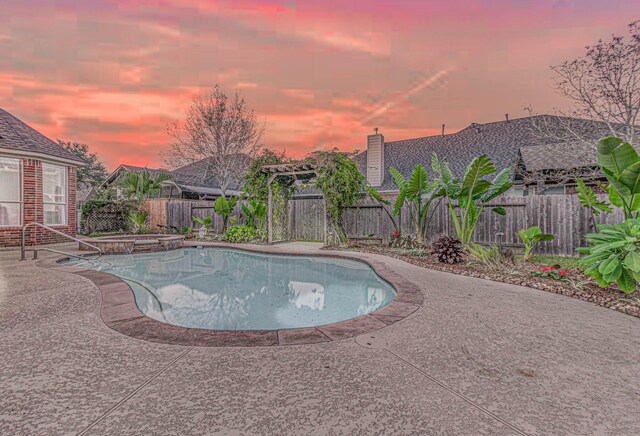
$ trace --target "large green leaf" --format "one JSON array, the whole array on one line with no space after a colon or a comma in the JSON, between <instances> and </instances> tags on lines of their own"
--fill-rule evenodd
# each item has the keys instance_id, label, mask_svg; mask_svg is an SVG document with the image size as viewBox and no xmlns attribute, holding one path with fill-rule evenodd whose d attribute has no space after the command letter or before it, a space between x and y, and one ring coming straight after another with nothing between
<instances>
[{"instance_id":1,"label":"large green leaf","mask_svg":"<svg viewBox=\"0 0 640 436\"><path fill-rule=\"evenodd\" d=\"M623 170L619 177L619 181L628 188L631 194L636 194L640 193L640 161L638 161Z\"/></svg>"},{"instance_id":2,"label":"large green leaf","mask_svg":"<svg viewBox=\"0 0 640 436\"><path fill-rule=\"evenodd\" d=\"M491 211L499 215L503 215L502 216L506 215L506 209L503 207L499 206L491 209Z\"/></svg>"},{"instance_id":3,"label":"large green leaf","mask_svg":"<svg viewBox=\"0 0 640 436\"><path fill-rule=\"evenodd\" d=\"M398 188L401 191L405 189L407 185L407 182L402 174L394 167L390 167L389 172L392 177L392 179L394 183Z\"/></svg>"},{"instance_id":4,"label":"large green leaf","mask_svg":"<svg viewBox=\"0 0 640 436\"><path fill-rule=\"evenodd\" d=\"M612 137L608 137L600 140L597 147L598 153L598 160L601 167L613 174L615 178L619 177L625 169L638 162L639 158L637 153L633 147L629 144L624 142L621 138Z\"/></svg>"},{"instance_id":5,"label":"large green leaf","mask_svg":"<svg viewBox=\"0 0 640 436\"><path fill-rule=\"evenodd\" d=\"M592 211L594 215L599 216L600 212L608 213L612 212L611 206L607 202L599 200L593 190L588 186L585 183L582 179L578 178L576 179L577 183L577 195L579 200L582 205Z\"/></svg>"},{"instance_id":6,"label":"large green leaf","mask_svg":"<svg viewBox=\"0 0 640 436\"><path fill-rule=\"evenodd\" d=\"M402 189L399 193L396 199L396 201L394 205L394 208L392 212L392 216L396 216L400 211L405 202L406 194L406 189Z\"/></svg>"},{"instance_id":7,"label":"large green leaf","mask_svg":"<svg viewBox=\"0 0 640 436\"><path fill-rule=\"evenodd\" d=\"M407 199L412 200L421 198L425 194L427 193L430 187L427 179L428 177L427 173L424 167L419 163L415 168L407 184L406 189L406 195Z\"/></svg>"},{"instance_id":8,"label":"large green leaf","mask_svg":"<svg viewBox=\"0 0 640 436\"><path fill-rule=\"evenodd\" d=\"M608 258L601 262L598 268L598 272L603 275L611 273L620 263L620 259L616 256L612 257Z\"/></svg>"},{"instance_id":9,"label":"large green leaf","mask_svg":"<svg viewBox=\"0 0 640 436\"><path fill-rule=\"evenodd\" d=\"M491 160L487 155L482 155L475 158L466 169L462 184L462 188L469 188L473 196L474 188L479 181L488 175L495 173L495 166Z\"/></svg>"},{"instance_id":10,"label":"large green leaf","mask_svg":"<svg viewBox=\"0 0 640 436\"><path fill-rule=\"evenodd\" d=\"M367 184L366 189L367 191L370 196L380 203L381 203L388 206L392 203L388 200L382 197L382 196L377 190L372 187L368 185Z\"/></svg>"},{"instance_id":11,"label":"large green leaf","mask_svg":"<svg viewBox=\"0 0 640 436\"><path fill-rule=\"evenodd\" d=\"M640 272L640 254L639 254L635 251L630 251L626 256L623 263L624 263L625 267L634 272Z\"/></svg>"},{"instance_id":12,"label":"large green leaf","mask_svg":"<svg viewBox=\"0 0 640 436\"><path fill-rule=\"evenodd\" d=\"M497 197L505 192L513 186L511 179L511 170L508 168L503 169L494 179L491 187L483 197L483 201L487 202Z\"/></svg>"},{"instance_id":13,"label":"large green leaf","mask_svg":"<svg viewBox=\"0 0 640 436\"><path fill-rule=\"evenodd\" d=\"M618 282L619 289L626 293L629 294L634 292L636 288L636 282L633 277L631 273L624 268L620 277L617 282Z\"/></svg>"}]
</instances>

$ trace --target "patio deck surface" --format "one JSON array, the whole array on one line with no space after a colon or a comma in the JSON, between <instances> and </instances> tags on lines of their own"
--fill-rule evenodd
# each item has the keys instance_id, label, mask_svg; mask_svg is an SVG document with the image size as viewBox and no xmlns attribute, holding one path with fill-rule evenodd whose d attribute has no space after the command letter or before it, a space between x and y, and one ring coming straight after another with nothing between
<instances>
[{"instance_id":1,"label":"patio deck surface","mask_svg":"<svg viewBox=\"0 0 640 436\"><path fill-rule=\"evenodd\" d=\"M486 434L640 434L640 319L570 298L531 289L423 269L395 259L361 253L363 259L381 259L424 292L424 306L404 320L363 337L323 343L280 347L204 348L152 343L126 336L108 328L99 317L100 295L96 285L81 276L39 267L32 261L19 262L17 250L0 250L0 434ZM294 243L268 247L274 251L316 251L318 244Z\"/></svg>"}]
</instances>

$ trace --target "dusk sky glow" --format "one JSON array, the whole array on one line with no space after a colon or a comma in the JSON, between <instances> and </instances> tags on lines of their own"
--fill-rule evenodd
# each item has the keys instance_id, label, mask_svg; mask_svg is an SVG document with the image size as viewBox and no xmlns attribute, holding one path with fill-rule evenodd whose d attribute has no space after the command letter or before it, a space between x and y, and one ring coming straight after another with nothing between
<instances>
[{"instance_id":1,"label":"dusk sky glow","mask_svg":"<svg viewBox=\"0 0 640 436\"><path fill-rule=\"evenodd\" d=\"M442 123L450 133L473 123L525 116L524 106L531 106L538 112L550 112L567 104L552 88L552 73L549 66L584 54L584 46L614 34L626 34L626 25L640 16L640 2L626 0L396 1L226 1L171 0L84 1L4 0L0 5L0 106L51 138L83 142L97 152L110 170L120 163L154 167L163 165L158 154L169 146L166 124L182 118L192 97L217 83L230 93L237 87L266 126L265 146L300 157L315 149L337 147L344 150L364 149L367 135L377 126L389 141L440 133Z\"/></svg>"}]
</instances>

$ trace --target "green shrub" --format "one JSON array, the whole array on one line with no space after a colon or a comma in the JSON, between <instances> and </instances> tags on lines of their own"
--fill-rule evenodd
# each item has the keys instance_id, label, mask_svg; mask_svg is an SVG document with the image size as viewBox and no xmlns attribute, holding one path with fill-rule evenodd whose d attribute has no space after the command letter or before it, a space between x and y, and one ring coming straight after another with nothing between
<instances>
[{"instance_id":1,"label":"green shrub","mask_svg":"<svg viewBox=\"0 0 640 436\"><path fill-rule=\"evenodd\" d=\"M601 287L605 287L615 282L623 292L630 294L634 292L640 277L640 219L628 219L624 223L613 225L598 224L599 233L591 233L586 235L586 239L590 246L577 249L580 253L588 255L578 262L586 267L584 272L596 280Z\"/></svg>"},{"instance_id":2,"label":"green shrub","mask_svg":"<svg viewBox=\"0 0 640 436\"><path fill-rule=\"evenodd\" d=\"M241 225L239 226L232 226L228 228L225 237L226 241L234 243L239 243L252 241L257 239L257 234L256 229L250 226L246 225Z\"/></svg>"}]
</instances>

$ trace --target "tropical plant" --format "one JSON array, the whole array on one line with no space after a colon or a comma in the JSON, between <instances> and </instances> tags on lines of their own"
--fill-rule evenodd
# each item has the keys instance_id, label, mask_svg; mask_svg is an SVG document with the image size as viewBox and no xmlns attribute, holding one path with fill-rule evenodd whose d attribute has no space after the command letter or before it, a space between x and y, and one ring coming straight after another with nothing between
<instances>
[{"instance_id":1,"label":"tropical plant","mask_svg":"<svg viewBox=\"0 0 640 436\"><path fill-rule=\"evenodd\" d=\"M192 216L192 221L200 225L199 232L199 236L203 237L209 235L211 227L213 223L213 218L210 216L203 218Z\"/></svg>"},{"instance_id":2,"label":"tropical plant","mask_svg":"<svg viewBox=\"0 0 640 436\"><path fill-rule=\"evenodd\" d=\"M485 207L489 202L505 192L513 185L510 179L510 169L506 168L496 175L491 182L484 178L496 172L495 165L487 155L482 155L474 159L467 168L462 179L454 179L447 162L439 161L435 153L432 158L432 166L438 175L436 195L445 196L451 214L457 237L463 244L468 245L471 239L476 223ZM494 207L490 210L503 216L506 212L503 207ZM455 210L459 209L459 215Z\"/></svg>"},{"instance_id":3,"label":"tropical plant","mask_svg":"<svg viewBox=\"0 0 640 436\"><path fill-rule=\"evenodd\" d=\"M225 234L225 240L229 242L236 243L248 242L257 239L257 233L255 228L245 224L246 225L233 226L229 227Z\"/></svg>"},{"instance_id":4,"label":"tropical plant","mask_svg":"<svg viewBox=\"0 0 640 436\"><path fill-rule=\"evenodd\" d=\"M432 253L437 257L439 262L450 264L455 264L463 261L463 255L464 247L458 239L449 236L443 235L432 245Z\"/></svg>"},{"instance_id":5,"label":"tropical plant","mask_svg":"<svg viewBox=\"0 0 640 436\"><path fill-rule=\"evenodd\" d=\"M528 261L531 258L533 250L539 242L544 241L551 241L555 239L554 235L542 233L542 230L536 226L532 226L532 227L518 231L518 235L522 241L524 245L524 259Z\"/></svg>"},{"instance_id":6,"label":"tropical plant","mask_svg":"<svg viewBox=\"0 0 640 436\"><path fill-rule=\"evenodd\" d=\"M640 158L634 148L628 143L617 137L608 137L603 139L599 142L597 147L599 164L609 183L607 188L610 202L624 211L625 219L637 218L640 210Z\"/></svg>"},{"instance_id":7,"label":"tropical plant","mask_svg":"<svg viewBox=\"0 0 640 436\"><path fill-rule=\"evenodd\" d=\"M146 225L146 221L148 217L148 211L134 211L130 214L129 218L132 225L132 230L134 234L142 234L148 232Z\"/></svg>"},{"instance_id":8,"label":"tropical plant","mask_svg":"<svg viewBox=\"0 0 640 436\"><path fill-rule=\"evenodd\" d=\"M219 196L216 200L213 207L216 214L220 215L223 219L223 226L222 233L225 234L226 233L229 217L233 211L240 197L231 197L227 199L223 196Z\"/></svg>"},{"instance_id":9,"label":"tropical plant","mask_svg":"<svg viewBox=\"0 0 640 436\"><path fill-rule=\"evenodd\" d=\"M579 248L578 251L586 256L580 259L579 263L585 267L584 273L593 277L602 288L616 282L623 292L630 294L634 292L640 277L640 219L627 219L623 223L612 225L598 224L599 233L590 233L585 236L589 246Z\"/></svg>"},{"instance_id":10,"label":"tropical plant","mask_svg":"<svg viewBox=\"0 0 640 436\"><path fill-rule=\"evenodd\" d=\"M156 197L161 191L162 182L172 179L169 174L159 173L152 176L147 170L139 172L127 172L122 176L121 185L124 189L126 195L130 198L136 199L139 203L143 203L145 199Z\"/></svg>"},{"instance_id":11,"label":"tropical plant","mask_svg":"<svg viewBox=\"0 0 640 436\"><path fill-rule=\"evenodd\" d=\"M441 195L435 195L434 192L438 185L437 183L429 183L426 169L419 163L414 169L410 177L407 179L394 167L390 167L389 172L393 180L399 191L392 213L395 218L400 212L402 207L406 205L409 212L410 217L415 229L418 242L423 243L428 238L429 216L430 209L433 201L441 199Z\"/></svg>"}]
</instances>

